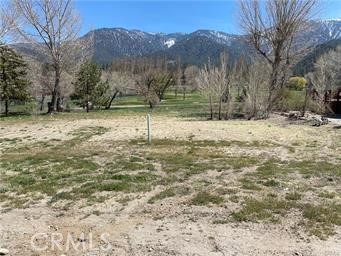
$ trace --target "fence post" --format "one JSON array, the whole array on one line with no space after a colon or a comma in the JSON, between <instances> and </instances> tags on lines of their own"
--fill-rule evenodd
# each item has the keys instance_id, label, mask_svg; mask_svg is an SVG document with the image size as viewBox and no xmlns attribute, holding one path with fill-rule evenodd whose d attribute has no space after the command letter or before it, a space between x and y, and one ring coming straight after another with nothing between
<instances>
[{"instance_id":1,"label":"fence post","mask_svg":"<svg viewBox=\"0 0 341 256\"><path fill-rule=\"evenodd\" d=\"M150 114L147 114L147 136L148 144L151 144L152 140L152 136L151 123L151 118Z\"/></svg>"}]
</instances>

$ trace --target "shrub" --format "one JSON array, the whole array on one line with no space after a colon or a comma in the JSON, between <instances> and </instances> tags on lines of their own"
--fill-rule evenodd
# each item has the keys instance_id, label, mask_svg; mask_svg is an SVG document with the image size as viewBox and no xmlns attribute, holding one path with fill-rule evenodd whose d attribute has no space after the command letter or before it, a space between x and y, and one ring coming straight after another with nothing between
<instances>
[{"instance_id":1,"label":"shrub","mask_svg":"<svg viewBox=\"0 0 341 256\"><path fill-rule=\"evenodd\" d=\"M301 91L304 89L307 84L307 82L305 78L303 77L291 77L288 82L288 88L292 90Z\"/></svg>"},{"instance_id":2,"label":"shrub","mask_svg":"<svg viewBox=\"0 0 341 256\"><path fill-rule=\"evenodd\" d=\"M304 105L305 93L302 91L298 91L286 89L284 89L282 93L282 96L280 101L279 102L279 109L282 111L301 111Z\"/></svg>"}]
</instances>

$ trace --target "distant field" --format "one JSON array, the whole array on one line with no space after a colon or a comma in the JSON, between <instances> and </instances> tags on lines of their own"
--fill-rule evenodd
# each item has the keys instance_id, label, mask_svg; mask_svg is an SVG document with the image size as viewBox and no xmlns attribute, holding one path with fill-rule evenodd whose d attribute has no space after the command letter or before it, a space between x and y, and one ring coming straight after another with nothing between
<instances>
[{"instance_id":1,"label":"distant field","mask_svg":"<svg viewBox=\"0 0 341 256\"><path fill-rule=\"evenodd\" d=\"M167 113L167 115L185 117L208 117L208 110L207 101L197 92L186 94L186 99L184 100L182 94L180 94L176 98L173 92L169 92L165 95L165 99L157 106L152 111L140 96L129 96L119 97L114 100L110 110L98 109L93 109L90 113L86 113L81 107L74 102L70 102L71 112L58 113L52 117L52 119L72 119L95 118L107 118L111 116L134 115L144 115L147 113L153 112L153 114L163 114ZM51 120L51 116L46 114L47 108L46 106L43 112L38 111L38 107L32 103L20 104L13 104L10 107L10 117L5 117L0 115L0 120L18 120L22 119L29 120L46 119ZM2 110L4 109L2 105Z\"/></svg>"},{"instance_id":2,"label":"distant field","mask_svg":"<svg viewBox=\"0 0 341 256\"><path fill-rule=\"evenodd\" d=\"M255 251L260 255L312 255L340 255L341 223L341 131L330 125L316 128L300 124L290 124L281 117L274 117L269 120L253 121L236 120L228 121L206 121L189 116L182 116L185 107L189 114L195 112L187 104L170 97L153 112L152 124L154 137L152 145L146 144L145 114L149 111L145 108L124 109L129 113L125 114L116 109L87 113L65 113L52 116L28 117L22 120L17 117L3 118L0 123L0 207L1 213L0 238L3 245L16 255L38 255L30 249L29 245L32 234L36 232L55 232L68 233L92 232L97 240L101 232L108 232L113 249L108 255L216 255L254 255ZM133 97L118 100L117 105L133 105L139 101ZM201 105L199 95L191 95L190 102ZM48 255L61 255L62 251L50 250ZM83 255L102 255L88 250Z\"/></svg>"}]
</instances>

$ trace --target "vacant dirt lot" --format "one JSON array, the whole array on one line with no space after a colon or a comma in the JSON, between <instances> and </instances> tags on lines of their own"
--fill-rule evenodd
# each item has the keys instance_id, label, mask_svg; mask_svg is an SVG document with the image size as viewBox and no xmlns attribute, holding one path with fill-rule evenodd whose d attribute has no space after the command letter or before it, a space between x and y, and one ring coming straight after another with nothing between
<instances>
[{"instance_id":1,"label":"vacant dirt lot","mask_svg":"<svg viewBox=\"0 0 341 256\"><path fill-rule=\"evenodd\" d=\"M331 125L317 128L302 124L290 124L281 117L274 117L266 121L198 121L158 116L153 119L153 145L145 144L146 128L145 118L129 116L109 119L0 122L0 248L9 249L9 255L223 255L332 255L341 256L341 130Z\"/></svg>"}]
</instances>

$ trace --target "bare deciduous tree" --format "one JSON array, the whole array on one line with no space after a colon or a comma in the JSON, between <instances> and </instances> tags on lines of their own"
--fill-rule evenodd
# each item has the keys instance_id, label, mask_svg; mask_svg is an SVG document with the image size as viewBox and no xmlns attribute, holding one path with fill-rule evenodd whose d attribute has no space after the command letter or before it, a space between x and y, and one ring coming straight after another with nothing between
<instances>
[{"instance_id":1,"label":"bare deciduous tree","mask_svg":"<svg viewBox=\"0 0 341 256\"><path fill-rule=\"evenodd\" d=\"M184 80L182 85L183 89L184 99L186 95L185 95L187 91L193 90L197 89L196 79L199 73L199 68L196 66L189 66L185 68L184 73Z\"/></svg>"},{"instance_id":2,"label":"bare deciduous tree","mask_svg":"<svg viewBox=\"0 0 341 256\"><path fill-rule=\"evenodd\" d=\"M154 108L155 105L159 104L164 97L165 92L174 84L175 80L173 76L170 72L165 70L161 71L162 70L151 70L143 74L139 75L136 83L136 87L137 91L140 95L144 97L145 101L149 104L150 108Z\"/></svg>"},{"instance_id":3,"label":"bare deciduous tree","mask_svg":"<svg viewBox=\"0 0 341 256\"><path fill-rule=\"evenodd\" d=\"M341 86L341 48L340 46L333 50L326 53L319 58L314 65L314 72L308 73L307 77L313 87L312 89L314 93L313 97L314 101L317 105L317 111L321 113L325 113L327 106L328 108L327 101L332 95L333 90Z\"/></svg>"},{"instance_id":4,"label":"bare deciduous tree","mask_svg":"<svg viewBox=\"0 0 341 256\"><path fill-rule=\"evenodd\" d=\"M109 86L108 95L107 94L108 101L107 99L106 109L110 109L111 105L114 100L120 93L122 94L127 90L132 90L136 88L134 88L135 82L131 75L126 74L128 73L116 71L107 70L102 72L102 78L103 80L108 82Z\"/></svg>"},{"instance_id":5,"label":"bare deciduous tree","mask_svg":"<svg viewBox=\"0 0 341 256\"><path fill-rule=\"evenodd\" d=\"M213 99L215 95L212 84L211 79L212 81L212 68L210 63L206 65L200 70L197 78L196 81L198 85L198 88L201 94L208 99L209 103L210 115L210 119L212 120L214 116L213 105Z\"/></svg>"},{"instance_id":6,"label":"bare deciduous tree","mask_svg":"<svg viewBox=\"0 0 341 256\"><path fill-rule=\"evenodd\" d=\"M153 89L154 77L151 71L148 71L144 73L136 76L136 89L137 93L143 97L146 103L147 102L152 110L153 109L155 105L159 104L160 100L157 96L156 92Z\"/></svg>"},{"instance_id":7,"label":"bare deciduous tree","mask_svg":"<svg viewBox=\"0 0 341 256\"><path fill-rule=\"evenodd\" d=\"M34 59L26 56L25 60L28 64L29 71L28 76L29 80L32 82L30 88L30 93L39 103L39 110L42 111L44 110L45 100L52 95L54 87L54 72L53 68L50 63L41 63ZM74 90L72 83L73 78L73 74L66 71L61 73L60 82L59 104L64 107L65 104Z\"/></svg>"},{"instance_id":8,"label":"bare deciduous tree","mask_svg":"<svg viewBox=\"0 0 341 256\"><path fill-rule=\"evenodd\" d=\"M54 72L54 84L51 96L51 101L49 105L49 112L57 111L59 107L60 95L61 91L60 84L62 73L69 61L70 57L74 53L75 40L80 27L79 26L79 19L74 9L72 0L12 0L12 4L18 18L15 23L17 34L27 41L35 44L40 49L49 56L49 60L53 66Z\"/></svg>"},{"instance_id":9,"label":"bare deciduous tree","mask_svg":"<svg viewBox=\"0 0 341 256\"><path fill-rule=\"evenodd\" d=\"M184 72L181 65L181 60L180 56L177 57L176 66L177 64L176 71L176 81L174 85L174 89L175 97L176 99L178 95L178 91L180 87L182 87L183 82L183 78Z\"/></svg>"},{"instance_id":10,"label":"bare deciduous tree","mask_svg":"<svg viewBox=\"0 0 341 256\"><path fill-rule=\"evenodd\" d=\"M236 90L236 97L238 101L242 101L244 99L245 93L245 88L247 84L248 76L248 66L244 59L240 57L234 64L231 80L232 85Z\"/></svg>"},{"instance_id":11,"label":"bare deciduous tree","mask_svg":"<svg viewBox=\"0 0 341 256\"><path fill-rule=\"evenodd\" d=\"M30 93L34 99L38 102L39 102L39 111L43 111L45 100L47 96L50 96L53 89L53 74L52 69L48 63L39 63L34 59L27 57L25 59L28 64L29 71L28 74L29 79L31 82Z\"/></svg>"},{"instance_id":12,"label":"bare deciduous tree","mask_svg":"<svg viewBox=\"0 0 341 256\"><path fill-rule=\"evenodd\" d=\"M249 36L251 43L256 50L271 66L271 73L268 84L267 110L266 108L267 115L272 110L279 98L281 90L285 85L287 78L288 72L293 56L293 42L295 37L311 17L313 11L316 4L316 0L268 0L264 1L256 0L240 0L241 25L245 31Z\"/></svg>"},{"instance_id":13,"label":"bare deciduous tree","mask_svg":"<svg viewBox=\"0 0 341 256\"><path fill-rule=\"evenodd\" d=\"M13 27L13 18L10 12L10 8L7 7L8 5L7 1L1 1L0 4L0 44L3 44L5 36L8 35L8 34Z\"/></svg>"},{"instance_id":14,"label":"bare deciduous tree","mask_svg":"<svg viewBox=\"0 0 341 256\"><path fill-rule=\"evenodd\" d=\"M73 74L69 72L66 71L62 72L60 80L60 94L58 100L59 100L58 104L64 109L61 110L68 110L69 112L69 107L68 105L70 97L74 92L75 90L73 83L72 83L74 79L74 74Z\"/></svg>"},{"instance_id":15,"label":"bare deciduous tree","mask_svg":"<svg viewBox=\"0 0 341 256\"><path fill-rule=\"evenodd\" d=\"M249 66L245 71L245 86L243 89L245 94L244 111L247 119L256 118L262 118L266 112L267 104L266 106L267 100L266 101L267 93L267 83L269 79L269 68L267 64L260 61L258 61Z\"/></svg>"},{"instance_id":16,"label":"bare deciduous tree","mask_svg":"<svg viewBox=\"0 0 341 256\"><path fill-rule=\"evenodd\" d=\"M208 98L209 102L210 110L210 119L214 119L214 105L218 105L218 119L221 120L223 116L222 115L222 109L224 102L227 108L226 113L226 118L228 118L231 112L232 102L232 90L230 81L231 73L230 69L227 65L226 53L222 53L220 60L220 66L216 67L209 63L204 68L200 70L197 80L199 90L204 96Z\"/></svg>"},{"instance_id":17,"label":"bare deciduous tree","mask_svg":"<svg viewBox=\"0 0 341 256\"><path fill-rule=\"evenodd\" d=\"M175 84L175 78L173 73L169 70L168 65L166 59L144 59L135 67L136 77L136 90L145 100L149 104L150 108L154 108L154 106L160 103L164 98L165 92L171 87Z\"/></svg>"}]
</instances>

